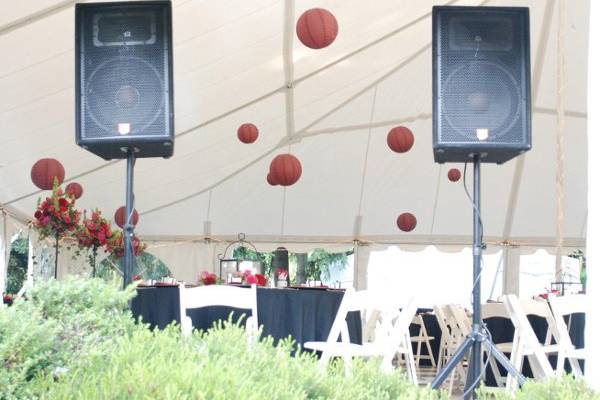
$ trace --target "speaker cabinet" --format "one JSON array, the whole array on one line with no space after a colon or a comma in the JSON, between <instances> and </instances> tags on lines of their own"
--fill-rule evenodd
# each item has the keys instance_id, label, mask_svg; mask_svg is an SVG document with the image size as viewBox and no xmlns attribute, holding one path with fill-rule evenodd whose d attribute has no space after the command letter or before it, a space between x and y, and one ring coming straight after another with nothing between
<instances>
[{"instance_id":1,"label":"speaker cabinet","mask_svg":"<svg viewBox=\"0 0 600 400\"><path fill-rule=\"evenodd\" d=\"M174 139L173 111L171 1L130 1L128 2L90 3L77 4L75 12L76 46L76 144L105 159L126 158L128 149L133 150L136 157L169 157L173 155Z\"/></svg>"},{"instance_id":2,"label":"speaker cabinet","mask_svg":"<svg viewBox=\"0 0 600 400\"><path fill-rule=\"evenodd\" d=\"M531 149L530 45L529 40L529 9L519 7L465 7L442 6L433 8L433 26L433 144L434 158L437 163L470 161L475 153L479 155L482 162L501 164Z\"/></svg>"}]
</instances>

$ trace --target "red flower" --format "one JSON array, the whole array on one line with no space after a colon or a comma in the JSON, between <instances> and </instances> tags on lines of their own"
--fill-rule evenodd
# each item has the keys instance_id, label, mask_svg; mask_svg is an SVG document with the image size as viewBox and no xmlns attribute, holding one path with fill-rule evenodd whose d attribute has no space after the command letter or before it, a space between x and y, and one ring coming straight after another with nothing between
<instances>
[{"instance_id":1,"label":"red flower","mask_svg":"<svg viewBox=\"0 0 600 400\"><path fill-rule=\"evenodd\" d=\"M261 286L266 286L267 284L267 279L265 275L259 274L255 274L255 276L257 280L257 284Z\"/></svg>"},{"instance_id":2,"label":"red flower","mask_svg":"<svg viewBox=\"0 0 600 400\"><path fill-rule=\"evenodd\" d=\"M141 280L142 279L140 275L134 275L133 277L133 281Z\"/></svg>"},{"instance_id":3,"label":"red flower","mask_svg":"<svg viewBox=\"0 0 600 400\"><path fill-rule=\"evenodd\" d=\"M258 280L256 276L252 274L249 274L245 276L246 282L248 284L258 284Z\"/></svg>"},{"instance_id":4,"label":"red flower","mask_svg":"<svg viewBox=\"0 0 600 400\"><path fill-rule=\"evenodd\" d=\"M207 272L208 271L203 271L200 276L200 278L201 282L205 285L209 285L216 284L217 282L217 277L215 273Z\"/></svg>"},{"instance_id":5,"label":"red flower","mask_svg":"<svg viewBox=\"0 0 600 400\"><path fill-rule=\"evenodd\" d=\"M40 210L37 210L34 215L35 218L39 220L42 218L43 214Z\"/></svg>"}]
</instances>

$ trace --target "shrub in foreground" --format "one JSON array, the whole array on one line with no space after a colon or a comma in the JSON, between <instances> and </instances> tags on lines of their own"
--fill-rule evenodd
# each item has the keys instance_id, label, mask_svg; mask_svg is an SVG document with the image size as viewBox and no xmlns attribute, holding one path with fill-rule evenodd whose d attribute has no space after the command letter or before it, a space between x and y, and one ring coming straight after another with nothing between
<instances>
[{"instance_id":1,"label":"shrub in foreground","mask_svg":"<svg viewBox=\"0 0 600 400\"><path fill-rule=\"evenodd\" d=\"M64 282L50 281L42 283L29 291L27 300L19 299L10 307L0 307L0 399L20 399L33 397L31 382L40 377L48 376L56 378L74 368L74 364L82 362L93 354L110 351L108 345L115 338L134 328L135 324L128 310L128 302L136 292L133 288L123 291L116 286L106 284L98 279L88 280L69 279Z\"/></svg>"},{"instance_id":2,"label":"shrub in foreground","mask_svg":"<svg viewBox=\"0 0 600 400\"><path fill-rule=\"evenodd\" d=\"M573 376L569 375L561 378L557 378L541 381L527 380L526 384L518 391L514 397L504 392L492 392L483 387L480 392L483 399L513 400L600 400L600 395L587 386L584 380L580 379L575 379Z\"/></svg>"},{"instance_id":3,"label":"shrub in foreground","mask_svg":"<svg viewBox=\"0 0 600 400\"><path fill-rule=\"evenodd\" d=\"M124 291L98 280L70 280L60 283L53 281L42 284L28 294L29 300L19 300L11 307L0 307L0 399L223 399L290 399L447 399L446 393L416 387L407 381L400 371L387 376L380 373L376 362L355 361L352 376L346 376L341 363L332 363L325 373L319 369L316 357L307 353L298 353L290 341L281 341L276 347L269 338L248 347L244 330L235 324L223 324L205 334L196 332L183 338L177 325L161 331L151 331L145 325L133 323L127 304L136 291L131 287ZM583 382L567 377L543 382L530 382L516 395L516 399L541 400L600 399ZM504 393L486 394L483 388L482 399L509 399Z\"/></svg>"},{"instance_id":4,"label":"shrub in foreground","mask_svg":"<svg viewBox=\"0 0 600 400\"><path fill-rule=\"evenodd\" d=\"M325 374L318 367L316 358L308 353L289 355L294 352L290 341L274 346L270 339L253 344L248 350L245 331L232 323L211 330L208 334L195 333L189 337L182 337L176 325L162 331L152 331L145 329L136 329L133 335L121 337L110 354L93 357L58 382L49 379L39 383L38 392L46 399L213 399L261 399L445 399L445 395L423 388L418 388L409 383L400 373L385 375L380 373L376 363L355 361L352 377L345 376L343 366L334 363Z\"/></svg>"}]
</instances>

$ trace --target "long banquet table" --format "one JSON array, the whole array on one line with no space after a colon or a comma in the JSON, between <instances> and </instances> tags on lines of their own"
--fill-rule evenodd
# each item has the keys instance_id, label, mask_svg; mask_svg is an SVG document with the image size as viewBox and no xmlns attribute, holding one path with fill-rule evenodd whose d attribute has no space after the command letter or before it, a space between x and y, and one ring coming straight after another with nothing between
<instances>
[{"instance_id":1,"label":"long banquet table","mask_svg":"<svg viewBox=\"0 0 600 400\"><path fill-rule=\"evenodd\" d=\"M286 338L290 336L299 344L309 341L322 341L326 340L344 293L342 290L257 288L258 324L263 326L263 335L269 335L277 340ZM132 300L131 309L134 317L141 317L144 322L161 329L173 322L180 322L179 309L179 287L143 287L137 289L137 296ZM206 330L212 327L214 322L218 320L227 320L232 310L234 322L243 314L244 310L234 309L227 307L217 306L190 310L186 313L192 320L193 326L198 329ZM350 314L347 318L351 342L360 343L362 335L360 314L356 312Z\"/></svg>"}]
</instances>

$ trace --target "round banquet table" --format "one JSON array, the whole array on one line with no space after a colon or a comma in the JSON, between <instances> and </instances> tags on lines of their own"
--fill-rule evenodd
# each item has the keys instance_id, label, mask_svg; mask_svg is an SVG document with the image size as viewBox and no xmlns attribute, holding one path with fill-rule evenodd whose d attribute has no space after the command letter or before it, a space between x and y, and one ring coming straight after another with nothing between
<instances>
[{"instance_id":1,"label":"round banquet table","mask_svg":"<svg viewBox=\"0 0 600 400\"><path fill-rule=\"evenodd\" d=\"M344 293L342 290L257 288L258 323L263 326L263 336L271 336L276 340L290 337L300 344L309 341L325 341L332 325ZM173 322L180 323L179 308L179 288L175 286L143 287L137 289L137 296L131 301L131 309L135 318L141 317L142 321L149 324L153 328L161 329ZM192 320L193 326L198 329L207 330L218 320L227 320L233 311L233 322L244 314L245 310L219 306L205 308L188 310L187 314ZM362 333L360 313L354 312L348 315L347 320L351 342L361 343Z\"/></svg>"}]
</instances>

